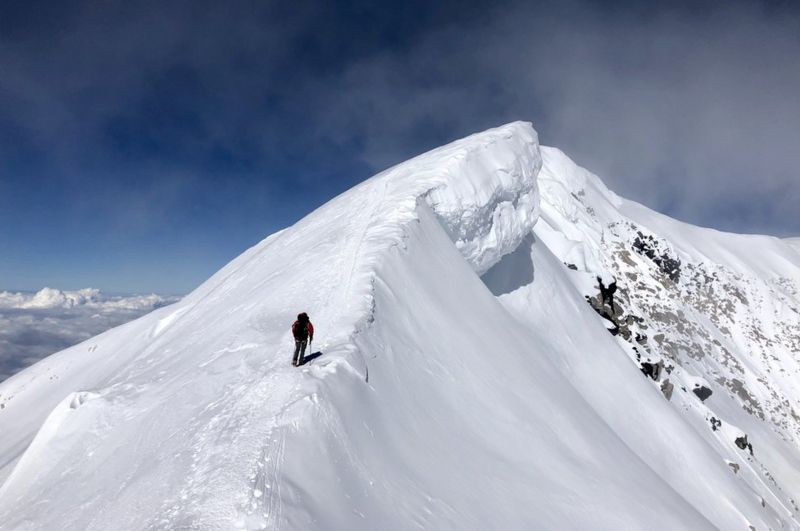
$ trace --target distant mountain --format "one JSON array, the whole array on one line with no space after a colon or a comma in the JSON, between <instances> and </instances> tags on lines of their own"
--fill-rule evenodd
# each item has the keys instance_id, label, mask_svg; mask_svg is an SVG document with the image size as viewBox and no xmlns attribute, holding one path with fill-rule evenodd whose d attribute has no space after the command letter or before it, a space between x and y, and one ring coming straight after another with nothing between
<instances>
[{"instance_id":1,"label":"distant mountain","mask_svg":"<svg viewBox=\"0 0 800 531\"><path fill-rule=\"evenodd\" d=\"M796 240L728 234L681 223L618 196L556 149L540 146L531 125L517 122L454 142L378 174L243 253L184 299L45 359L0 384L0 521L9 529L642 529L800 529L797 506L800 489L800 254ZM300 311L308 312L317 331L310 362L300 368L291 367L291 323ZM63 300L46 293L41 301Z\"/></svg>"}]
</instances>

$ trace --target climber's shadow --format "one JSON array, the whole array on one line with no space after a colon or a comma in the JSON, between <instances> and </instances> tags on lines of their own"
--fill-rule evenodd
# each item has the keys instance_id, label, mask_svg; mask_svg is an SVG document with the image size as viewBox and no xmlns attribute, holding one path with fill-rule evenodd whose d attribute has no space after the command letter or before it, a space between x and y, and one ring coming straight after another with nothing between
<instances>
[{"instance_id":1,"label":"climber's shadow","mask_svg":"<svg viewBox=\"0 0 800 531\"><path fill-rule=\"evenodd\" d=\"M316 351L318 352L315 352L305 356L303 361L303 365L307 364L308 363L321 356L322 352L320 351Z\"/></svg>"}]
</instances>

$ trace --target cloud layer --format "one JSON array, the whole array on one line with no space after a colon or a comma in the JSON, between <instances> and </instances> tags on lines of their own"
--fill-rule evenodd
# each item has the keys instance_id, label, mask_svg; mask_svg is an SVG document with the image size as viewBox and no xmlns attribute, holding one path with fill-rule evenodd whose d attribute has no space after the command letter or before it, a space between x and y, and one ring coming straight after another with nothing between
<instances>
[{"instance_id":1,"label":"cloud layer","mask_svg":"<svg viewBox=\"0 0 800 531\"><path fill-rule=\"evenodd\" d=\"M90 338L106 330L134 319L164 305L174 302L176 298L167 298L156 295L132 296L107 296L94 289L86 289L70 292L45 288L36 293L0 292L0 381L53 353Z\"/></svg>"},{"instance_id":2,"label":"cloud layer","mask_svg":"<svg viewBox=\"0 0 800 531\"><path fill-rule=\"evenodd\" d=\"M524 3L498 6L471 23L437 28L407 50L371 55L332 77L330 95L317 109L326 119L323 135L353 135L347 141L362 144L361 155L375 168L396 162L446 130L463 134L507 120L531 119L545 144L558 146L606 181L615 191L679 218L714 227L745 232L761 231L783 235L800 234L800 218L793 214L800 201L800 174L796 154L800 139L800 20L795 12L735 1L714 9L702 5L625 9L587 1L540 5Z\"/></svg>"}]
</instances>

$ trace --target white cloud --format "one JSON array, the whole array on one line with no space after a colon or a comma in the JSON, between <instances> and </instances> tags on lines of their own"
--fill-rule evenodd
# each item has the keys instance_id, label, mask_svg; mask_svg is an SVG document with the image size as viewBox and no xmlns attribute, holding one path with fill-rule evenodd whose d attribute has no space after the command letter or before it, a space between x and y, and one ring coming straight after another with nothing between
<instances>
[{"instance_id":1,"label":"white cloud","mask_svg":"<svg viewBox=\"0 0 800 531\"><path fill-rule=\"evenodd\" d=\"M50 288L45 288L35 293L0 292L0 382L33 363L53 353L85 340L106 330L139 317L157 308L176 301L176 297L163 297L158 295L108 296L95 289L90 288L74 291L62 291Z\"/></svg>"},{"instance_id":2,"label":"white cloud","mask_svg":"<svg viewBox=\"0 0 800 531\"><path fill-rule=\"evenodd\" d=\"M325 96L302 95L304 101L319 102L312 115L319 118L320 137L340 138L342 147L358 146L363 160L377 171L438 143L507 121L522 119L533 121L545 145L557 146L600 177L616 192L685 221L726 230L794 235L800 231L796 209L800 196L796 149L800 139L800 70L794 66L800 51L800 15L738 1L717 7L617 9L585 0L557 2L547 7L531 2L512 2L493 9L469 24L433 29L406 48L365 56L325 81Z\"/></svg>"}]
</instances>

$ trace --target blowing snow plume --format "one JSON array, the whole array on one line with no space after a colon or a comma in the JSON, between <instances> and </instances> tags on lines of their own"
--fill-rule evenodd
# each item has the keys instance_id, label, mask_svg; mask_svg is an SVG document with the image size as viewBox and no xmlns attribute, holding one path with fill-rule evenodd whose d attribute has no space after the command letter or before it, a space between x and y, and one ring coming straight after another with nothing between
<instances>
[{"instance_id":1,"label":"blowing snow plume","mask_svg":"<svg viewBox=\"0 0 800 531\"><path fill-rule=\"evenodd\" d=\"M457 141L380 173L242 254L183 300L50 357L0 384L0 520L11 529L658 529L799 529L792 494L800 488L796 372L800 255L785 242L770 238L734 236L683 225L618 197L558 151L540 147L531 125L517 122ZM300 310L309 312L321 354L298 370L291 366L291 321ZM713 391L703 402L693 391L695 384ZM642 375L644 363L660 369Z\"/></svg>"}]
</instances>

